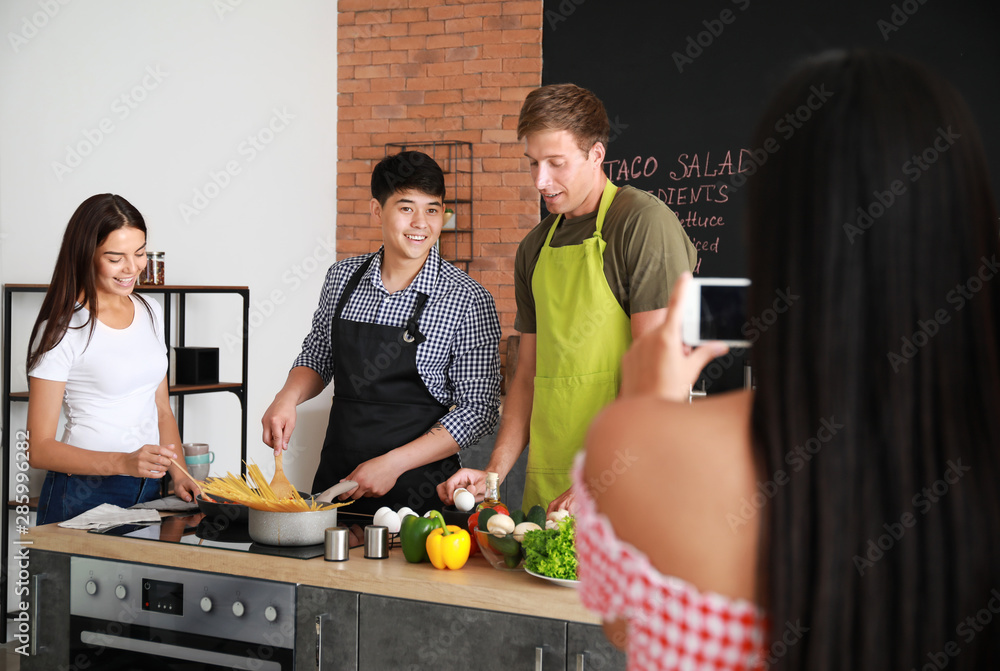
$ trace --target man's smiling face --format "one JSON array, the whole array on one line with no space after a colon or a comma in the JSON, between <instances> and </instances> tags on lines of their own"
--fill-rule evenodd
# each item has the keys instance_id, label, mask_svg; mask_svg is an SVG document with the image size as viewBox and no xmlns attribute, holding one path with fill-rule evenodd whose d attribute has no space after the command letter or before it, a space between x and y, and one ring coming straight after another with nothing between
<instances>
[{"instance_id":1,"label":"man's smiling face","mask_svg":"<svg viewBox=\"0 0 1000 671\"><path fill-rule=\"evenodd\" d=\"M371 202L371 212L382 227L383 239L386 257L396 259L425 259L439 237L444 221L444 207L440 196L431 195L415 190L407 190L394 193L382 206L373 198Z\"/></svg>"}]
</instances>

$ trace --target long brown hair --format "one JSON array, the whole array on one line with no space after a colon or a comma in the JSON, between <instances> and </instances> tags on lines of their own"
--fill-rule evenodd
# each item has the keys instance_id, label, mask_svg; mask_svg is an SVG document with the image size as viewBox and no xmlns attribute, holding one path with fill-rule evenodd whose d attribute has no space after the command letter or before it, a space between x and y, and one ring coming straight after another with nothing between
<instances>
[{"instance_id":1,"label":"long brown hair","mask_svg":"<svg viewBox=\"0 0 1000 671\"><path fill-rule=\"evenodd\" d=\"M85 305L89 309L88 321L78 328L89 328L88 342L95 329L98 310L98 297L95 284L94 257L97 249L113 231L126 227L136 228L146 234L146 226L143 218L137 209L121 196L110 194L93 195L81 203L70 219L65 232L50 283L37 318L31 331L27 367L29 373L43 355L57 346L67 331L72 316ZM142 296L136 296L153 319L152 311ZM32 346L43 323L42 334L36 345Z\"/></svg>"},{"instance_id":2,"label":"long brown hair","mask_svg":"<svg viewBox=\"0 0 1000 671\"><path fill-rule=\"evenodd\" d=\"M750 251L751 315L772 304L776 291L791 291L802 298L761 335L751 354L759 381L751 419L759 476L770 480L780 470L790 478L764 510L765 541L761 543L762 593L772 621L769 668L866 671L921 668L1000 669L1000 635L979 632L965 624L994 601L1000 581L1000 289L995 279L998 245L997 210L979 131L959 94L945 81L909 59L886 53L858 50L826 55L804 64L782 88L761 120L752 146L780 145L748 182L748 244ZM801 123L778 137L775 122L795 115ZM808 632L790 643L784 636L790 624Z\"/></svg>"}]
</instances>

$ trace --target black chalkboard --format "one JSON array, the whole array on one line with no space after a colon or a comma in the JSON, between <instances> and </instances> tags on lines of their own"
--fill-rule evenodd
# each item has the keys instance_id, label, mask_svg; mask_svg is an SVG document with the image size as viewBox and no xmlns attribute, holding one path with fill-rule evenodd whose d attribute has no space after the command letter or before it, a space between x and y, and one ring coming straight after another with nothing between
<instances>
[{"instance_id":1,"label":"black chalkboard","mask_svg":"<svg viewBox=\"0 0 1000 671\"><path fill-rule=\"evenodd\" d=\"M948 78L965 97L978 121L990 159L995 193L1000 182L1000 4L993 0L844 0L816 2L808 0L544 0L543 84L571 82L593 90L604 102L613 126L606 170L615 184L629 184L656 194L676 212L699 251L698 275L735 277L746 276L742 226L744 195L739 188L741 159L746 167L753 125L776 87L800 58L826 49L857 46L880 47L913 56Z\"/></svg>"}]
</instances>

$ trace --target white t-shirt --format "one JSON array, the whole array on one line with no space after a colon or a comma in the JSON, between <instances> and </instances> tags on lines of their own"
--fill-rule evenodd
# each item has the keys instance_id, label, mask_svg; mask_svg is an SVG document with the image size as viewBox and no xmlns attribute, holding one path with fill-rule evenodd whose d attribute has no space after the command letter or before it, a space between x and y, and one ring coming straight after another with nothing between
<instances>
[{"instance_id":1,"label":"white t-shirt","mask_svg":"<svg viewBox=\"0 0 1000 671\"><path fill-rule=\"evenodd\" d=\"M63 406L66 422L62 442L88 450L129 453L146 444L159 444L158 418L154 394L167 372L168 362L163 335L162 309L154 299L146 299L153 312L152 324L149 314L137 298L131 297L134 304L134 316L131 324L123 329L114 329L98 321L88 345L89 327L71 328L85 324L90 314L86 309L79 309L71 319L69 329L56 347L43 355L29 375L35 378L66 383Z\"/></svg>"}]
</instances>

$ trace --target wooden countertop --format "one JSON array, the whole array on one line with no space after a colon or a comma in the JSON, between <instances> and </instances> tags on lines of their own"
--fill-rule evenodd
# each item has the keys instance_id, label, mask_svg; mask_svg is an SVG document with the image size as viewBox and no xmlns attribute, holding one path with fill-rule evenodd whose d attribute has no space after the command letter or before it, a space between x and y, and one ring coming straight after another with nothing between
<instances>
[{"instance_id":1,"label":"wooden countertop","mask_svg":"<svg viewBox=\"0 0 1000 671\"><path fill-rule=\"evenodd\" d=\"M599 625L599 618L582 607L575 589L555 585L522 572L494 570L482 557L474 557L459 571L438 570L429 564L409 564L398 549L393 549L386 560L364 559L363 548L351 548L349 561L328 563L321 557L308 560L278 557L183 544L169 544L139 539L105 536L48 525L34 528L20 540L33 543L27 548L63 553L235 575L349 591Z\"/></svg>"}]
</instances>

